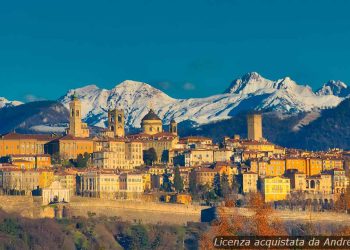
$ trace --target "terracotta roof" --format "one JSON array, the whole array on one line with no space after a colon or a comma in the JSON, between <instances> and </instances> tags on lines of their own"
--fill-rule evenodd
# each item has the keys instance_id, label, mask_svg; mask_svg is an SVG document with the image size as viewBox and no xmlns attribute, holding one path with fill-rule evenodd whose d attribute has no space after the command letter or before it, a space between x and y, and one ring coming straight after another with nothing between
<instances>
[{"instance_id":1,"label":"terracotta roof","mask_svg":"<svg viewBox=\"0 0 350 250\"><path fill-rule=\"evenodd\" d=\"M59 137L60 136L55 135L45 134L24 134L12 133L9 133L1 135L1 139L6 140L34 140L49 141L53 140Z\"/></svg>"}]
</instances>

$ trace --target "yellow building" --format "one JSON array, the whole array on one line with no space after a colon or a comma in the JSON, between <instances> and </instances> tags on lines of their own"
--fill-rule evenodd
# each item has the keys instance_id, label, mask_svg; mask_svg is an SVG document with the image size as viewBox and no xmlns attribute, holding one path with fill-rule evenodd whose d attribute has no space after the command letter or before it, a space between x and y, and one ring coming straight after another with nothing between
<instances>
[{"instance_id":1,"label":"yellow building","mask_svg":"<svg viewBox=\"0 0 350 250\"><path fill-rule=\"evenodd\" d=\"M287 178L280 177L276 176L277 177L267 177L263 179L262 191L264 196L265 202L271 202L275 201L286 200L288 195L290 194L290 180Z\"/></svg>"},{"instance_id":2,"label":"yellow building","mask_svg":"<svg viewBox=\"0 0 350 250\"><path fill-rule=\"evenodd\" d=\"M209 164L214 162L214 153L212 149L193 149L186 151L184 154L184 164L180 164L183 166L190 167L196 166L199 166L203 164Z\"/></svg>"},{"instance_id":3,"label":"yellow building","mask_svg":"<svg viewBox=\"0 0 350 250\"><path fill-rule=\"evenodd\" d=\"M323 169L322 159L318 158L308 158L306 159L307 163L307 175L317 175L322 173Z\"/></svg>"},{"instance_id":4,"label":"yellow building","mask_svg":"<svg viewBox=\"0 0 350 250\"><path fill-rule=\"evenodd\" d=\"M79 194L84 195L82 196L96 197L114 199L118 197L118 193L120 190L120 179L119 181L120 176L111 170L88 170L80 173L79 190Z\"/></svg>"},{"instance_id":5,"label":"yellow building","mask_svg":"<svg viewBox=\"0 0 350 250\"><path fill-rule=\"evenodd\" d=\"M262 118L261 114L249 114L247 117L248 136L249 141L250 140L259 141L263 138L262 131Z\"/></svg>"},{"instance_id":6,"label":"yellow building","mask_svg":"<svg viewBox=\"0 0 350 250\"><path fill-rule=\"evenodd\" d=\"M88 138L75 137L71 135L67 135L62 137L61 137L54 140L48 143L48 151L51 155L55 154L59 154L60 155L62 159L76 159L79 154L85 155L83 154L86 153L93 153L94 145L94 141Z\"/></svg>"},{"instance_id":7,"label":"yellow building","mask_svg":"<svg viewBox=\"0 0 350 250\"><path fill-rule=\"evenodd\" d=\"M228 162L230 161L233 154L233 152L232 150L224 149L213 150L213 161L216 162Z\"/></svg>"},{"instance_id":8,"label":"yellow building","mask_svg":"<svg viewBox=\"0 0 350 250\"><path fill-rule=\"evenodd\" d=\"M70 111L69 127L66 133L74 137L78 137L85 138L89 137L89 130L87 124L82 122L82 118L81 103L80 101L75 94L71 96L71 101L69 105Z\"/></svg>"},{"instance_id":9,"label":"yellow building","mask_svg":"<svg viewBox=\"0 0 350 250\"><path fill-rule=\"evenodd\" d=\"M307 176L306 181L306 190L308 193L315 194L331 194L332 192L332 176L329 174L321 174L319 175Z\"/></svg>"},{"instance_id":10,"label":"yellow building","mask_svg":"<svg viewBox=\"0 0 350 250\"><path fill-rule=\"evenodd\" d=\"M10 160L12 164L17 166L23 169L33 169L50 168L51 166L51 156L47 154L42 154L40 155L10 155Z\"/></svg>"},{"instance_id":11,"label":"yellow building","mask_svg":"<svg viewBox=\"0 0 350 250\"><path fill-rule=\"evenodd\" d=\"M336 168L339 169L344 169L344 161L342 159L334 158L324 158L323 160L322 158L323 170L324 171L331 170Z\"/></svg>"},{"instance_id":12,"label":"yellow building","mask_svg":"<svg viewBox=\"0 0 350 250\"><path fill-rule=\"evenodd\" d=\"M286 177L290 179L291 189L295 191L299 191L303 192L306 191L306 175L307 174L298 172L297 170L292 169L286 171L285 176Z\"/></svg>"},{"instance_id":13,"label":"yellow building","mask_svg":"<svg viewBox=\"0 0 350 250\"><path fill-rule=\"evenodd\" d=\"M244 149L249 151L253 151L266 152L272 154L275 150L275 145L267 141L251 141L247 140L249 141L243 141L241 144Z\"/></svg>"},{"instance_id":14,"label":"yellow building","mask_svg":"<svg viewBox=\"0 0 350 250\"><path fill-rule=\"evenodd\" d=\"M286 158L286 170L290 169L294 169L298 170L298 172L304 173L308 173L307 162L306 158Z\"/></svg>"},{"instance_id":15,"label":"yellow building","mask_svg":"<svg viewBox=\"0 0 350 250\"><path fill-rule=\"evenodd\" d=\"M69 189L71 195L76 193L76 174L68 171L61 171L63 172L58 172L54 174L54 179L55 181L59 181L63 189L64 188Z\"/></svg>"},{"instance_id":16,"label":"yellow building","mask_svg":"<svg viewBox=\"0 0 350 250\"><path fill-rule=\"evenodd\" d=\"M16 166L20 169L28 170L33 169L35 169L35 161L28 160L24 159L12 159L11 162L14 166Z\"/></svg>"},{"instance_id":17,"label":"yellow building","mask_svg":"<svg viewBox=\"0 0 350 250\"><path fill-rule=\"evenodd\" d=\"M37 189L39 185L39 172L35 170L23 170L16 168L11 167L8 167L0 169L0 185L6 194L10 194L18 192L24 193L26 195L32 195L32 191Z\"/></svg>"},{"instance_id":18,"label":"yellow building","mask_svg":"<svg viewBox=\"0 0 350 250\"><path fill-rule=\"evenodd\" d=\"M4 156L15 155L37 155L44 154L46 150L46 144L51 141L58 137L57 136L49 135L44 135L34 134L36 135L29 134L25 134L9 133L0 136L0 157Z\"/></svg>"},{"instance_id":19,"label":"yellow building","mask_svg":"<svg viewBox=\"0 0 350 250\"><path fill-rule=\"evenodd\" d=\"M349 184L349 180L345 173L345 170L338 168L336 168L330 171L330 172L332 176L332 185L333 193L336 194L341 194L345 193Z\"/></svg>"},{"instance_id":20,"label":"yellow building","mask_svg":"<svg viewBox=\"0 0 350 250\"><path fill-rule=\"evenodd\" d=\"M143 164L143 147L142 142L122 139L120 138L115 139L111 139L107 138L102 140L95 141L95 149L93 155L93 166L100 168L109 169L130 170L134 168Z\"/></svg>"},{"instance_id":21,"label":"yellow building","mask_svg":"<svg viewBox=\"0 0 350 250\"><path fill-rule=\"evenodd\" d=\"M271 176L279 176L283 175L286 169L285 164L285 160L283 159L267 159L261 158L259 159L253 159L249 161L250 163L250 171L257 173L260 177Z\"/></svg>"},{"instance_id":22,"label":"yellow building","mask_svg":"<svg viewBox=\"0 0 350 250\"><path fill-rule=\"evenodd\" d=\"M243 192L244 194L253 192L257 192L257 186L258 178L258 174L254 172L247 172L242 174Z\"/></svg>"}]
</instances>

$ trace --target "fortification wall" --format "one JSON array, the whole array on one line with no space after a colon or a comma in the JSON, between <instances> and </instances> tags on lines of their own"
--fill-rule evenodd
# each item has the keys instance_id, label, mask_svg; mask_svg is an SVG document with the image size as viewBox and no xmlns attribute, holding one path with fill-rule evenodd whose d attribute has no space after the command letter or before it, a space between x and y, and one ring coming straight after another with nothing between
<instances>
[{"instance_id":1,"label":"fortification wall","mask_svg":"<svg viewBox=\"0 0 350 250\"><path fill-rule=\"evenodd\" d=\"M92 213L96 214L96 216L105 216L110 217L115 216L119 217L123 220L132 221L139 221L145 223L150 223L154 224L158 223L181 224L185 224L190 221L196 222L200 222L201 218L201 212L204 207L190 205L174 204L137 201L130 201L110 200L95 198L77 197L73 197L68 206L70 216L87 216Z\"/></svg>"}]
</instances>

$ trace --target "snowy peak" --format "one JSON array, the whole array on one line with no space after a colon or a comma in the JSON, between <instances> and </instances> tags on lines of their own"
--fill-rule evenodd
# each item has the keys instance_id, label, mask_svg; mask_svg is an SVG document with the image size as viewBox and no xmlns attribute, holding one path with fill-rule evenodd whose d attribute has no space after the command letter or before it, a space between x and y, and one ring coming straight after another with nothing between
<instances>
[{"instance_id":1,"label":"snowy peak","mask_svg":"<svg viewBox=\"0 0 350 250\"><path fill-rule=\"evenodd\" d=\"M0 109L6 107L10 107L17 106L23 104L22 102L16 101L10 101L3 97L0 97Z\"/></svg>"},{"instance_id":2,"label":"snowy peak","mask_svg":"<svg viewBox=\"0 0 350 250\"><path fill-rule=\"evenodd\" d=\"M317 89L316 94L320 96L327 95L333 95L337 96L342 97L348 96L350 94L350 90L344 82L337 80L338 81L332 80L331 80L326 83L318 90Z\"/></svg>"},{"instance_id":3,"label":"snowy peak","mask_svg":"<svg viewBox=\"0 0 350 250\"><path fill-rule=\"evenodd\" d=\"M278 111L284 113L292 114L300 112L307 112L337 106L344 98L330 94L328 95L316 95L309 86L299 85L289 77L285 77L278 80L270 80L263 77L255 72L251 72L233 81L231 85L224 94L220 94L202 98L175 99L146 83L129 80L124 81L110 90L105 89L101 89L94 85L89 85L85 87L68 91L66 95L59 100L68 108L70 100L70 96L75 93L82 102L82 112L84 119L88 124L102 127L106 127L107 115L108 110L116 108L122 108L125 113L126 126L135 128L140 127L141 120L148 112L151 107L166 125L172 118L178 122L187 121L191 121L195 124L203 124L230 118L237 113L252 110Z\"/></svg>"},{"instance_id":4,"label":"snowy peak","mask_svg":"<svg viewBox=\"0 0 350 250\"><path fill-rule=\"evenodd\" d=\"M251 72L244 75L240 78L236 79L232 82L230 86L225 92L225 93L236 94L247 94L256 92L258 90L263 89L272 88L273 82L264 78L256 72Z\"/></svg>"},{"instance_id":5,"label":"snowy peak","mask_svg":"<svg viewBox=\"0 0 350 250\"><path fill-rule=\"evenodd\" d=\"M82 114L84 118L90 125L94 125L104 127L107 117L107 111L111 109L118 108L124 109L127 124L139 124L143 116L148 112L148 108L152 106L155 110L159 110L162 106L170 104L177 100L170 97L161 91L146 83L130 80L126 80L116 86L110 90L105 89L101 89L94 85L90 85L85 87L69 90L66 95L60 98L60 100L64 106L69 107L70 96L75 93L82 103Z\"/></svg>"},{"instance_id":6,"label":"snowy peak","mask_svg":"<svg viewBox=\"0 0 350 250\"><path fill-rule=\"evenodd\" d=\"M274 81L265 78L256 72L252 72L246 74L240 78L234 80L230 86L224 93L237 94L251 94L255 93L256 94L271 93L277 90L285 90L292 93L295 92L298 94L304 94L312 95L314 94L311 88L308 86L299 85L289 77L287 77Z\"/></svg>"}]
</instances>

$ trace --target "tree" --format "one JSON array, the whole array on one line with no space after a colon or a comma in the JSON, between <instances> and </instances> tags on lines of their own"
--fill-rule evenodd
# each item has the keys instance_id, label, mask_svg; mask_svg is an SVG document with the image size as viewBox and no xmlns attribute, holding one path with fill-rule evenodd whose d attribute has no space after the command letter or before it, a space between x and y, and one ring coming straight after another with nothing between
<instances>
[{"instance_id":1,"label":"tree","mask_svg":"<svg viewBox=\"0 0 350 250\"><path fill-rule=\"evenodd\" d=\"M54 164L60 164L61 162L61 158L59 153L57 152L53 154L51 158L51 163Z\"/></svg>"},{"instance_id":2,"label":"tree","mask_svg":"<svg viewBox=\"0 0 350 250\"><path fill-rule=\"evenodd\" d=\"M175 190L179 192L183 191L184 187L184 185L183 180L180 174L180 171L178 166L176 166L174 172L174 186Z\"/></svg>"},{"instance_id":3,"label":"tree","mask_svg":"<svg viewBox=\"0 0 350 250\"><path fill-rule=\"evenodd\" d=\"M228 178L228 176L224 173L221 178L221 193L222 197L226 198L231 193L231 189L230 184Z\"/></svg>"},{"instance_id":4,"label":"tree","mask_svg":"<svg viewBox=\"0 0 350 250\"><path fill-rule=\"evenodd\" d=\"M222 192L221 181L220 174L218 173L216 174L215 174L213 182L213 188L216 195L221 197L222 196Z\"/></svg>"},{"instance_id":5,"label":"tree","mask_svg":"<svg viewBox=\"0 0 350 250\"><path fill-rule=\"evenodd\" d=\"M192 195L193 197L193 195L197 194L197 183L196 178L195 171L196 170L192 169L189 176L189 191Z\"/></svg>"},{"instance_id":6,"label":"tree","mask_svg":"<svg viewBox=\"0 0 350 250\"><path fill-rule=\"evenodd\" d=\"M242 175L238 176L240 175L236 176L238 175L233 175L232 180L232 191L234 194L238 194L240 192L241 188L242 178L239 177Z\"/></svg>"},{"instance_id":7,"label":"tree","mask_svg":"<svg viewBox=\"0 0 350 250\"><path fill-rule=\"evenodd\" d=\"M169 178L169 173L168 175L167 170L163 175L163 182L161 188L161 189L167 192L171 192L172 190L172 184Z\"/></svg>"},{"instance_id":8,"label":"tree","mask_svg":"<svg viewBox=\"0 0 350 250\"><path fill-rule=\"evenodd\" d=\"M88 167L88 166L90 159L90 154L86 152L85 151L84 155L80 154L77 156L76 165L77 168L84 168Z\"/></svg>"},{"instance_id":9,"label":"tree","mask_svg":"<svg viewBox=\"0 0 350 250\"><path fill-rule=\"evenodd\" d=\"M147 150L143 150L143 161L148 165L153 165L154 162L157 161L157 154L154 148L151 148Z\"/></svg>"}]
</instances>

